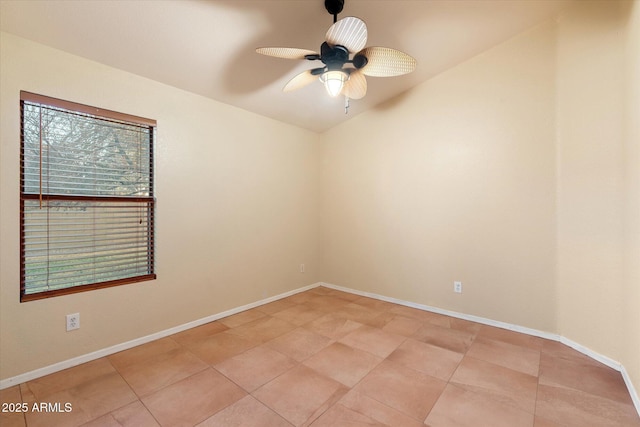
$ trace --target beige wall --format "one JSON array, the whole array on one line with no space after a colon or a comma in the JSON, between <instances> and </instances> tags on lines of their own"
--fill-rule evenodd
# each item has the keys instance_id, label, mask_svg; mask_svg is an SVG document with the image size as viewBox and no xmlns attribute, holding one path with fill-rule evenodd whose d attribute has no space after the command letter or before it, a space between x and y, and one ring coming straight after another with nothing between
<instances>
[{"instance_id":1,"label":"beige wall","mask_svg":"<svg viewBox=\"0 0 640 427\"><path fill-rule=\"evenodd\" d=\"M638 3L629 2L588 3L562 14L558 26L557 115L558 131L558 333L624 364L639 389L640 381L640 275L639 231L640 211L638 206L640 157L639 108L640 97L638 91L640 43Z\"/></svg>"},{"instance_id":2,"label":"beige wall","mask_svg":"<svg viewBox=\"0 0 640 427\"><path fill-rule=\"evenodd\" d=\"M319 281L319 135L268 119L2 33L0 67L0 130L0 215L0 378L6 378L160 331ZM156 151L157 241L157 281L19 304L19 93L20 89L155 119L158 123ZM65 333L65 314L76 312L81 315L81 330ZM306 263L306 273L299 273L299 263Z\"/></svg>"},{"instance_id":3,"label":"beige wall","mask_svg":"<svg viewBox=\"0 0 640 427\"><path fill-rule=\"evenodd\" d=\"M326 282L547 331L556 330L555 263L555 122L554 102L555 72L555 26L550 22L478 56L438 76L374 111L363 114L328 132L323 147L323 277ZM453 281L463 281L463 294L453 294Z\"/></svg>"},{"instance_id":4,"label":"beige wall","mask_svg":"<svg viewBox=\"0 0 640 427\"><path fill-rule=\"evenodd\" d=\"M633 381L637 392L640 393L640 2L636 1L630 14L627 35L627 60L625 78L626 86L625 90L626 106L624 125L625 129L625 193L626 197L624 223L625 249L625 277L623 291L624 312L623 323L624 345L621 360Z\"/></svg>"},{"instance_id":5,"label":"beige wall","mask_svg":"<svg viewBox=\"0 0 640 427\"><path fill-rule=\"evenodd\" d=\"M623 276L623 226L621 214L624 201L624 142L623 138L624 98L624 82L622 74L624 67L624 36L620 29L620 12L617 7L601 8L587 4L560 17L558 28L557 118L558 122L558 269L559 332L597 351L619 355L623 344L619 332L623 314L621 309L624 299L622 290Z\"/></svg>"}]
</instances>

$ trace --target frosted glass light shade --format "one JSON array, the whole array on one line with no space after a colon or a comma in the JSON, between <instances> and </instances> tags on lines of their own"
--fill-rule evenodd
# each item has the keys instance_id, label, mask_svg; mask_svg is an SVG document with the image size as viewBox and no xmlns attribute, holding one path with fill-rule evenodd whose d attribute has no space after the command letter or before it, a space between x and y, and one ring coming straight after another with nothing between
<instances>
[{"instance_id":1,"label":"frosted glass light shade","mask_svg":"<svg viewBox=\"0 0 640 427\"><path fill-rule=\"evenodd\" d=\"M341 92L343 88L344 84L349 78L348 74L343 71L339 70L330 70L321 75L320 80L324 85L326 89L330 96L334 97L338 96Z\"/></svg>"}]
</instances>

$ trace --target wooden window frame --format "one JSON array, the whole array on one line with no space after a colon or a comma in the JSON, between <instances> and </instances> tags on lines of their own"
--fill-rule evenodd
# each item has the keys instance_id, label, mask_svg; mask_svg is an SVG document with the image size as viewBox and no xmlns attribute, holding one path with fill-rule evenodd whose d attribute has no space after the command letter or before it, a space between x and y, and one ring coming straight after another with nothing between
<instances>
[{"instance_id":1,"label":"wooden window frame","mask_svg":"<svg viewBox=\"0 0 640 427\"><path fill-rule=\"evenodd\" d=\"M155 209L156 201L154 195L154 151L155 129L158 124L155 120L63 100L21 90L20 95L21 128L20 139L21 149L20 174L20 302L24 302L83 292L156 279L155 268ZM132 202L146 204L148 225L147 242L148 274L80 285L75 285L64 288L32 293L27 293L25 268L26 264L25 246L25 201L39 200L45 203L51 201L71 201L128 203ZM83 115L93 116L97 119L129 123L149 128L149 195L132 197L114 196L99 196L48 194L25 193L24 162L25 139L24 128L24 102L50 107L59 108L72 113L79 113Z\"/></svg>"}]
</instances>

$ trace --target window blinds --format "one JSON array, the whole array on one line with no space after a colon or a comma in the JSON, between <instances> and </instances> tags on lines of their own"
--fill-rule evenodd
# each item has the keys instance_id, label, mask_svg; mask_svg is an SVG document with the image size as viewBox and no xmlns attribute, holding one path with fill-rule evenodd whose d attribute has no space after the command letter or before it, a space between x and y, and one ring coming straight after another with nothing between
<instances>
[{"instance_id":1,"label":"window blinds","mask_svg":"<svg viewBox=\"0 0 640 427\"><path fill-rule=\"evenodd\" d=\"M154 236L153 145L155 122L117 113L21 92L22 130L21 145L21 300L33 299L155 278L154 269Z\"/></svg>"}]
</instances>

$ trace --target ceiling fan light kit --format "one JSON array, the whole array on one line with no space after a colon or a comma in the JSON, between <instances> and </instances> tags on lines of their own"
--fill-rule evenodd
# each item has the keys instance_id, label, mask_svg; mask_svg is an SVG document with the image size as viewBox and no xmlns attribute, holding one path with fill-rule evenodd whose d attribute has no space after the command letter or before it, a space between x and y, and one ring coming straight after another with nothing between
<instances>
[{"instance_id":1,"label":"ceiling fan light kit","mask_svg":"<svg viewBox=\"0 0 640 427\"><path fill-rule=\"evenodd\" d=\"M331 70L323 73L320 77L320 81L324 84L326 89L328 93L331 97L336 97L341 93L345 83L349 77L345 71L341 70Z\"/></svg>"},{"instance_id":2,"label":"ceiling fan light kit","mask_svg":"<svg viewBox=\"0 0 640 427\"><path fill-rule=\"evenodd\" d=\"M366 47L367 35L367 26L360 18L348 17L338 20L336 15L343 10L344 0L325 0L325 7L330 14L334 16L334 23L326 33L326 41L322 43L320 53L305 49L278 47L267 47L257 48L256 52L264 55L288 59L320 60L324 66L305 71L292 78L282 90L287 92L299 89L317 80L323 83L330 96L344 95L348 99L360 99L366 95L367 85L365 76L378 77L398 76L412 72L416 66L416 59L405 53L388 47Z\"/></svg>"}]
</instances>

